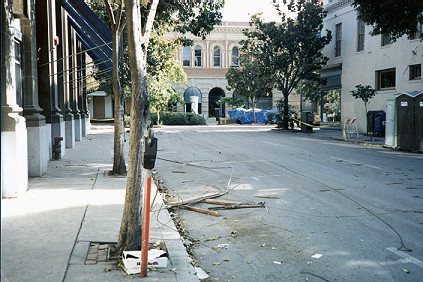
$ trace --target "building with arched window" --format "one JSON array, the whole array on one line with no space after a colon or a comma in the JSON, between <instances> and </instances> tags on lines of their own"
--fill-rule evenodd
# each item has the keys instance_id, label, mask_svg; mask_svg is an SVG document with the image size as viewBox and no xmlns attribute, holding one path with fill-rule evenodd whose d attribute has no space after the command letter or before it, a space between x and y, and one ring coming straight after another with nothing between
<instances>
[{"instance_id":1,"label":"building with arched window","mask_svg":"<svg viewBox=\"0 0 423 282\"><path fill-rule=\"evenodd\" d=\"M200 97L198 105L200 113L209 118L209 122L213 122L217 116L224 117L229 109L216 103L221 97L233 97L233 92L227 89L227 82L225 75L230 66L239 67L240 41L246 39L243 33L243 29L249 28L249 22L222 22L222 24L215 27L213 31L204 39L190 35L185 35L195 43L189 47L181 47L177 54L177 59L180 61L187 76L187 85L174 85L175 90L184 98L185 105L178 105L178 111L192 111L190 94L195 93L195 95ZM283 96L280 91L274 90L272 97L262 98L257 107L263 109L268 109L275 108L278 100ZM291 109L295 111L300 109L299 95L292 93L290 96ZM176 37L176 34L171 34L170 37Z\"/></svg>"}]
</instances>

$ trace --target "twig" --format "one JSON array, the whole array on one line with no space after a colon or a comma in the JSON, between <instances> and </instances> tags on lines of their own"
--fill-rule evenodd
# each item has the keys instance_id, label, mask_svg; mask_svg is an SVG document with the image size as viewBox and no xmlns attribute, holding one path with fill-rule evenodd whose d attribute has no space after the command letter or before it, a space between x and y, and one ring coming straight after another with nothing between
<instances>
[{"instance_id":1,"label":"twig","mask_svg":"<svg viewBox=\"0 0 423 282\"><path fill-rule=\"evenodd\" d=\"M214 207L209 208L209 210L216 210L233 209L250 208L265 208L264 203L261 203L257 204L250 204L232 205L228 206Z\"/></svg>"},{"instance_id":2,"label":"twig","mask_svg":"<svg viewBox=\"0 0 423 282\"><path fill-rule=\"evenodd\" d=\"M281 199L279 197L273 196L267 196L255 195L253 197L262 198L277 199Z\"/></svg>"},{"instance_id":3,"label":"twig","mask_svg":"<svg viewBox=\"0 0 423 282\"><path fill-rule=\"evenodd\" d=\"M180 208L193 211L201 213L207 214L218 217L221 216L219 213L211 211L201 209L192 207L191 206L187 206L181 205Z\"/></svg>"},{"instance_id":4,"label":"twig","mask_svg":"<svg viewBox=\"0 0 423 282\"><path fill-rule=\"evenodd\" d=\"M200 202L200 203L204 203L220 205L240 205L244 203L239 202L222 201L221 201L210 199L206 199L201 201Z\"/></svg>"}]
</instances>

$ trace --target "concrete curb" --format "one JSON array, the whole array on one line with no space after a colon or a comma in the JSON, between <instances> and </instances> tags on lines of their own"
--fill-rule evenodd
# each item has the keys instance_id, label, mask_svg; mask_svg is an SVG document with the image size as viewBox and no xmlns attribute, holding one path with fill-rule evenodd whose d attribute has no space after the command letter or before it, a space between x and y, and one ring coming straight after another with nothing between
<instances>
[{"instance_id":1,"label":"concrete curb","mask_svg":"<svg viewBox=\"0 0 423 282\"><path fill-rule=\"evenodd\" d=\"M152 229L156 229L165 243L167 248L172 268L176 268L175 271L176 280L181 282L186 281L199 281L197 275L191 274L196 272L191 262L191 259L187 253L179 233L164 203L161 195L158 191L154 181L152 181L152 188L151 195L156 195L156 197L152 196L155 201L151 203L153 207L152 211L151 218L156 218L155 225ZM150 234L150 240L153 239Z\"/></svg>"}]
</instances>

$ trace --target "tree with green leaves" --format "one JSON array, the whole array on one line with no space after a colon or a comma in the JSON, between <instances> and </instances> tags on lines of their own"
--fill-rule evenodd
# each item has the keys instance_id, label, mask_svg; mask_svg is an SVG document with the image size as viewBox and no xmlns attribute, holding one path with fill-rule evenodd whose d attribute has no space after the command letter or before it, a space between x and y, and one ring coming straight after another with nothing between
<instances>
[{"instance_id":1,"label":"tree with green leaves","mask_svg":"<svg viewBox=\"0 0 423 282\"><path fill-rule=\"evenodd\" d=\"M410 36L418 32L418 37L422 38L423 34L421 32L421 25L423 25L423 1L419 0L354 0L353 5L358 13L358 18L362 20L365 23L373 27L371 34L378 35L389 34L394 41L405 34ZM420 29L419 31L418 23L420 23Z\"/></svg>"},{"instance_id":2,"label":"tree with green leaves","mask_svg":"<svg viewBox=\"0 0 423 282\"><path fill-rule=\"evenodd\" d=\"M129 143L128 167L125 202L117 249L119 253L124 250L139 249L141 236L141 210L140 201L143 187L142 146L141 139L145 135L148 124L150 112L150 93L148 89L147 70L147 51L152 30L157 26L166 24L173 25L176 31L185 32L190 32L197 36L205 37L222 18L219 10L223 7L224 1L208 0L185 1L175 0L126 0L125 4L128 39L128 47L132 86L131 129Z\"/></svg>"},{"instance_id":3,"label":"tree with green leaves","mask_svg":"<svg viewBox=\"0 0 423 282\"><path fill-rule=\"evenodd\" d=\"M166 110L170 100L174 103L183 103L183 99L181 97L171 86L170 82L181 84L186 84L186 75L180 63L174 59L174 55L178 47L177 41L162 37L162 33L156 32L151 35L147 59L148 87L150 91L150 110L157 113L158 119L158 125L160 122L160 112Z\"/></svg>"},{"instance_id":4,"label":"tree with green leaves","mask_svg":"<svg viewBox=\"0 0 423 282\"><path fill-rule=\"evenodd\" d=\"M224 97L220 98L217 102L217 104L221 105L225 105L228 106L233 109L233 108L242 107L245 105L245 101L235 96L233 97Z\"/></svg>"},{"instance_id":5,"label":"tree with green leaves","mask_svg":"<svg viewBox=\"0 0 423 282\"><path fill-rule=\"evenodd\" d=\"M356 99L361 99L364 103L365 111L366 116L367 114L367 105L371 98L375 97L376 91L369 85L364 86L360 84L355 86L357 88L354 90L350 91L352 96Z\"/></svg>"},{"instance_id":6,"label":"tree with green leaves","mask_svg":"<svg viewBox=\"0 0 423 282\"><path fill-rule=\"evenodd\" d=\"M230 67L225 76L228 83L228 89L229 91L233 90L233 95L239 97L243 97L251 107L253 112L253 119L256 123L255 113L255 109L258 101L263 97L267 97L271 95L274 83L274 77L270 70L261 59L263 59L257 55L260 50L252 39L241 40L242 47L240 48L239 67Z\"/></svg>"},{"instance_id":7,"label":"tree with green leaves","mask_svg":"<svg viewBox=\"0 0 423 282\"><path fill-rule=\"evenodd\" d=\"M259 16L253 16L250 24L254 29L246 33L249 39L252 39L258 50L257 55L260 59L271 71L274 75L276 88L282 92L284 99L284 115L282 125L282 129L288 129L289 114L288 111L289 96L299 83L301 79L312 81L313 80L319 80L317 72L321 67L325 65L328 59L322 53L323 47L330 42L331 38L330 32L326 30L326 35L322 35L324 12L323 8L315 1L296 1L292 0L287 6L289 11L296 13L296 18L290 18L280 10L279 6L275 5L278 10L281 17L281 23L270 22L266 23L261 20Z\"/></svg>"}]
</instances>

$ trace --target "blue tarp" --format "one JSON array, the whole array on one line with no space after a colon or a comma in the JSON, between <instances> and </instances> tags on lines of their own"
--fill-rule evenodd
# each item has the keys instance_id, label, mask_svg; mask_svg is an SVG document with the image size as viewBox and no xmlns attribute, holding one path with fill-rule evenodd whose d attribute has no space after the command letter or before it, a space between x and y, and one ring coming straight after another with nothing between
<instances>
[{"instance_id":1,"label":"blue tarp","mask_svg":"<svg viewBox=\"0 0 423 282\"><path fill-rule=\"evenodd\" d=\"M252 109L237 108L230 111L228 111L229 117L231 119L239 120L241 124L244 124L253 123L254 119L253 113ZM278 113L280 112L276 109L268 110L255 109L256 124L257 123L265 123L267 120L269 112L270 113Z\"/></svg>"}]
</instances>

